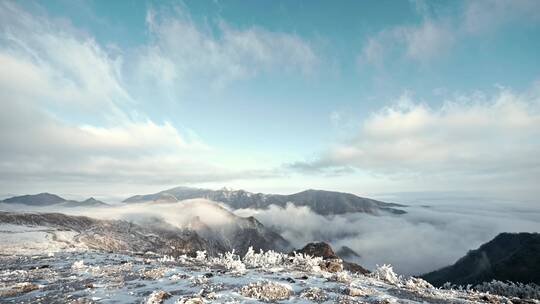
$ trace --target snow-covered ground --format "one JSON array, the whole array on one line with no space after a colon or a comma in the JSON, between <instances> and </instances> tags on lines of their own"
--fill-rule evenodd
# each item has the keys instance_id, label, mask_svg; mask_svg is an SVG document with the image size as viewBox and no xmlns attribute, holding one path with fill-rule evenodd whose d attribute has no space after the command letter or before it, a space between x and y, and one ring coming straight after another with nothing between
<instances>
[{"instance_id":1,"label":"snow-covered ground","mask_svg":"<svg viewBox=\"0 0 540 304\"><path fill-rule=\"evenodd\" d=\"M149 252L144 254L120 254L85 250L87 251L63 251L31 255L0 255L0 303L243 303L252 303L273 301L296 303L496 303L511 303L509 298L471 291L445 290L433 288L428 282L413 278L403 278L396 275L389 266L381 266L368 276L354 274L344 271L331 273L322 270L319 266L321 259L301 255L291 256L273 252L257 253L250 251L241 259L232 253L218 258L208 258L202 251L195 257L182 256L177 258L159 256ZM526 303L540 303L539 300Z\"/></svg>"},{"instance_id":2,"label":"snow-covered ground","mask_svg":"<svg viewBox=\"0 0 540 304\"><path fill-rule=\"evenodd\" d=\"M84 245L76 241L77 232L63 230L42 226L27 226L7 224L0 224L0 237L1 243L0 250L0 254L8 255L21 254L36 254L46 252L55 252L69 250L82 250L86 248Z\"/></svg>"}]
</instances>

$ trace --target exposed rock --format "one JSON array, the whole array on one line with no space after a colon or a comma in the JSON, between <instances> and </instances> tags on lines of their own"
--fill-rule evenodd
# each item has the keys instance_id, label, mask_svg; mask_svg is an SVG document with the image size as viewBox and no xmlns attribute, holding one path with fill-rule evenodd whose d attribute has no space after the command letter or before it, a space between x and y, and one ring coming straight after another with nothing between
<instances>
[{"instance_id":1,"label":"exposed rock","mask_svg":"<svg viewBox=\"0 0 540 304\"><path fill-rule=\"evenodd\" d=\"M164 267L160 267L158 268L154 268L140 271L141 277L145 278L146 279L151 279L155 280L161 278L168 269Z\"/></svg>"},{"instance_id":2,"label":"exposed rock","mask_svg":"<svg viewBox=\"0 0 540 304\"><path fill-rule=\"evenodd\" d=\"M305 289L301 292L300 297L311 301L318 302L322 302L327 301L328 297L325 292L321 289L316 287L312 287Z\"/></svg>"},{"instance_id":3,"label":"exposed rock","mask_svg":"<svg viewBox=\"0 0 540 304\"><path fill-rule=\"evenodd\" d=\"M339 271L341 272L336 272L331 275L328 279L330 281L338 282L346 284L348 284L350 283L352 279L348 272Z\"/></svg>"},{"instance_id":4,"label":"exposed rock","mask_svg":"<svg viewBox=\"0 0 540 304\"><path fill-rule=\"evenodd\" d=\"M347 287L344 291L345 294L353 297L364 296L366 296L370 294L370 293L363 289L352 287Z\"/></svg>"},{"instance_id":5,"label":"exposed rock","mask_svg":"<svg viewBox=\"0 0 540 304\"><path fill-rule=\"evenodd\" d=\"M178 304L204 304L204 300L202 298L198 297L194 297L190 298L184 298L176 302Z\"/></svg>"},{"instance_id":6,"label":"exposed rock","mask_svg":"<svg viewBox=\"0 0 540 304\"><path fill-rule=\"evenodd\" d=\"M335 299L334 303L337 304L366 304L366 302L347 296L339 296Z\"/></svg>"},{"instance_id":7,"label":"exposed rock","mask_svg":"<svg viewBox=\"0 0 540 304\"><path fill-rule=\"evenodd\" d=\"M329 272L333 272L345 270L355 273L364 274L370 273L368 270L357 264L341 260L336 254L328 243L324 242L318 242L314 243L309 243L301 249L292 252L300 253L317 257L322 257L325 261L320 265L321 269Z\"/></svg>"},{"instance_id":8,"label":"exposed rock","mask_svg":"<svg viewBox=\"0 0 540 304\"><path fill-rule=\"evenodd\" d=\"M292 292L291 288L287 285L275 282L265 281L258 281L260 282L251 283L242 287L240 290L241 294L246 297L257 299L268 302L272 301L285 300L291 296Z\"/></svg>"},{"instance_id":9,"label":"exposed rock","mask_svg":"<svg viewBox=\"0 0 540 304\"><path fill-rule=\"evenodd\" d=\"M23 282L25 283L20 283L14 286L13 289L21 290L20 291L20 292L25 293L35 290L39 289L41 287L38 285L33 283L27 282Z\"/></svg>"},{"instance_id":10,"label":"exposed rock","mask_svg":"<svg viewBox=\"0 0 540 304\"><path fill-rule=\"evenodd\" d=\"M293 278L289 277L288 276L285 280L290 283L295 283L296 282Z\"/></svg>"},{"instance_id":11,"label":"exposed rock","mask_svg":"<svg viewBox=\"0 0 540 304\"><path fill-rule=\"evenodd\" d=\"M27 293L36 290L40 288L40 286L36 284L28 282L21 282L23 283L18 283L14 285L7 289L0 290L0 297L9 297L14 296L20 294Z\"/></svg>"},{"instance_id":12,"label":"exposed rock","mask_svg":"<svg viewBox=\"0 0 540 304\"><path fill-rule=\"evenodd\" d=\"M316 242L312 243L309 243L302 248L303 249L295 250L294 252L312 256L317 257L321 257L326 260L327 259L337 259L339 258L335 253L329 244L325 242Z\"/></svg>"},{"instance_id":13,"label":"exposed rock","mask_svg":"<svg viewBox=\"0 0 540 304\"><path fill-rule=\"evenodd\" d=\"M321 270L333 273L343 271L343 267L342 260L340 259L330 259L326 260L323 260L319 265L321 269Z\"/></svg>"},{"instance_id":14,"label":"exposed rock","mask_svg":"<svg viewBox=\"0 0 540 304\"><path fill-rule=\"evenodd\" d=\"M153 292L152 292L148 298L146 302L146 304L161 304L163 303L165 299L167 299L171 297L171 295L169 292L161 290L157 290Z\"/></svg>"}]
</instances>

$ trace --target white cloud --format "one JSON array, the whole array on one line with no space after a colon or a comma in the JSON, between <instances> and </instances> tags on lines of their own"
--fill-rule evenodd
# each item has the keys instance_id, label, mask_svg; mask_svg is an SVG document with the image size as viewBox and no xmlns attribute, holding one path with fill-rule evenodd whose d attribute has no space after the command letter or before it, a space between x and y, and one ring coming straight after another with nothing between
<instances>
[{"instance_id":1,"label":"white cloud","mask_svg":"<svg viewBox=\"0 0 540 304\"><path fill-rule=\"evenodd\" d=\"M469 33L476 34L488 31L492 31L498 27L506 23L519 21L530 20L536 22L540 21L540 2L533 0L517 0L513 1L495 0L481 0L477 1L468 1L465 6L463 14L463 30Z\"/></svg>"},{"instance_id":2,"label":"white cloud","mask_svg":"<svg viewBox=\"0 0 540 304\"><path fill-rule=\"evenodd\" d=\"M215 151L203 142L190 130L179 130L169 121L156 122L136 110L137 101L130 94L124 82L122 53L115 51L116 56L111 55L91 37L77 30L64 20L53 19L47 16L30 14L11 2L1 2L0 7L0 131L0 141L2 145L0 152L0 178L5 192L22 183L29 186L34 182L62 183L68 187L68 183L80 183L93 184L110 182L171 184L234 179L242 177L267 175L256 170L230 169L218 165ZM168 66L165 62L158 67Z\"/></svg>"},{"instance_id":3,"label":"white cloud","mask_svg":"<svg viewBox=\"0 0 540 304\"><path fill-rule=\"evenodd\" d=\"M490 96L479 93L461 96L445 101L442 106L435 107L413 101L409 95L403 95L396 105L385 108L370 115L363 123L360 131L348 141L338 144L314 161L295 163L292 168L304 167L321 170L352 167L362 171L383 174L427 179L422 187L430 187L433 182L430 178L443 176L446 182L450 179L467 187L476 187L481 180L486 186L497 187L503 185L507 188L522 186L531 194L539 192L534 185L540 181L540 134L540 95L534 89L527 93L518 94L502 87L497 94Z\"/></svg>"},{"instance_id":4,"label":"white cloud","mask_svg":"<svg viewBox=\"0 0 540 304\"><path fill-rule=\"evenodd\" d=\"M358 59L360 63L364 62L364 61L368 63L377 65L381 64L384 58L385 46L384 38L385 40L386 33L378 33L380 34L374 37L370 37L367 41L366 45L364 46Z\"/></svg>"},{"instance_id":5,"label":"white cloud","mask_svg":"<svg viewBox=\"0 0 540 304\"><path fill-rule=\"evenodd\" d=\"M440 54L454 44L454 35L447 25L443 23L430 20L426 20L419 26L400 27L395 29L396 35L405 41L407 50L406 55L414 59L421 60L435 56Z\"/></svg>"},{"instance_id":6,"label":"white cloud","mask_svg":"<svg viewBox=\"0 0 540 304\"><path fill-rule=\"evenodd\" d=\"M119 105L130 103L132 99L122 86L118 69L121 58L112 58L91 38L71 27L69 23L62 21L54 22L44 17L32 15L22 10L14 4L5 1L0 7L0 29L2 33L0 59L3 69L0 77L3 94L11 94L18 97L17 102L39 99L39 107L47 106L73 111L86 111L95 114L106 108L117 114Z\"/></svg>"},{"instance_id":7,"label":"white cloud","mask_svg":"<svg viewBox=\"0 0 540 304\"><path fill-rule=\"evenodd\" d=\"M311 45L296 35L282 32L274 32L258 27L251 27L243 29L234 28L223 21L215 21L216 29L212 30L211 26L205 27L198 26L181 8L176 8L166 11L148 10L147 21L153 43L142 49L138 61L138 70L143 76L145 81L149 79L160 82L166 85L186 85L186 82L205 81L216 87L222 87L233 81L252 77L263 71L284 71L299 72L303 74L311 74L318 63L318 59Z\"/></svg>"},{"instance_id":8,"label":"white cloud","mask_svg":"<svg viewBox=\"0 0 540 304\"><path fill-rule=\"evenodd\" d=\"M362 257L354 261L372 270L377 265L392 263L400 274L416 275L428 272L451 264L471 250L490 240L501 232L540 232L540 226L537 220L538 208L521 203L517 209L515 202L506 202L488 201L475 198L448 198L442 201L421 200L418 205L405 208L409 213L399 216L375 216L359 213L331 216L322 216L313 212L307 207L296 207L290 204L283 208L273 205L266 209L246 209L234 211L241 216L254 216L266 226L274 228L296 248L300 248L310 241L329 241L335 250L347 245ZM417 206L421 204L431 206L428 208Z\"/></svg>"},{"instance_id":9,"label":"white cloud","mask_svg":"<svg viewBox=\"0 0 540 304\"><path fill-rule=\"evenodd\" d=\"M494 31L499 27L512 22L540 22L540 2L533 0L519 0L515 1L495 0L481 0L479 1L467 1L456 14L449 14L443 11L438 12L427 2L415 0L414 4L417 12L422 17L420 23L399 25L379 31L367 39L358 57L358 62L380 65L388 55L396 53L417 61L426 61L439 56L449 50L462 38Z\"/></svg>"},{"instance_id":10,"label":"white cloud","mask_svg":"<svg viewBox=\"0 0 540 304\"><path fill-rule=\"evenodd\" d=\"M420 25L404 25L381 31L368 39L361 52L358 59L360 63L367 63L377 65L381 65L384 61L385 57L395 53L395 49L403 49L404 53L398 52L396 53L411 59L422 62L427 61L446 52L455 42L455 35L447 22L443 22L439 20L425 19Z\"/></svg>"}]
</instances>

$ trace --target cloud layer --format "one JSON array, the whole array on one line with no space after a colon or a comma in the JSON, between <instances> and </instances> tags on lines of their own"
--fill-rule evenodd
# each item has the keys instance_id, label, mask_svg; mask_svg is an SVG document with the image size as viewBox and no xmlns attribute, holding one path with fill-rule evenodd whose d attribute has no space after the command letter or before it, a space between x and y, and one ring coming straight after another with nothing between
<instances>
[{"instance_id":1,"label":"cloud layer","mask_svg":"<svg viewBox=\"0 0 540 304\"><path fill-rule=\"evenodd\" d=\"M283 68L292 72L299 72L307 75L312 73L318 64L318 57L310 44L294 34L269 31L263 28L254 26L242 29L234 28L222 20L217 20L214 25L212 22L205 27L199 26L179 6L167 9L149 10L145 19L152 38L152 42L140 50L137 67L138 71L144 81L150 80L165 86L174 84L177 89L200 82L215 88L221 88L236 80L250 78L262 72L279 71L283 72Z\"/></svg>"},{"instance_id":2,"label":"cloud layer","mask_svg":"<svg viewBox=\"0 0 540 304\"><path fill-rule=\"evenodd\" d=\"M427 200L423 203L432 205L428 208L417 205L407 208L408 214L400 216L373 216L360 213L326 217L314 213L307 207L296 207L290 204L283 208L272 205L268 210L252 209L236 210L237 214L243 216L253 215L266 226L274 228L298 248L311 241L329 241L337 251L342 246L348 246L362 256L356 261L372 270L377 264L391 263L400 274L422 274L451 264L471 250L490 240L500 232L540 232L540 225L536 220L538 209L533 206L527 207L522 204L519 210L513 202L499 202L474 199L457 198L451 200L432 202Z\"/></svg>"},{"instance_id":3,"label":"cloud layer","mask_svg":"<svg viewBox=\"0 0 540 304\"><path fill-rule=\"evenodd\" d=\"M296 72L309 73L317 61L315 54L307 43L294 35L271 32L261 28L234 29L224 23L219 24L220 33L216 36L196 26L182 10L177 9L172 12L149 10L146 23L152 38L149 43L131 50L113 49L100 45L91 35L74 27L69 21L26 11L13 2L2 2L0 6L0 100L0 140L3 146L0 152L0 178L7 191L15 191L17 184L47 181L61 183L99 183L115 182L169 185L194 182L217 181L273 175L271 171L254 168L228 168L218 162L219 151L207 144L188 128L180 129L171 121L154 119L138 108L142 104L148 104L134 87L145 86L154 91L162 91L162 84L176 88L190 86L202 79L221 86L284 64Z\"/></svg>"},{"instance_id":4,"label":"cloud layer","mask_svg":"<svg viewBox=\"0 0 540 304\"><path fill-rule=\"evenodd\" d=\"M449 14L443 10L439 11L436 6L424 1L416 1L416 9L422 20L418 23L399 25L376 32L366 41L358 59L360 63L364 63L380 65L391 56L404 57L420 62L426 62L447 52L462 39L477 35L496 31L499 27L510 23L525 22L536 23L540 21L540 5L538 1L530 0L507 1L501 0L482 0L480 1L465 1L456 14Z\"/></svg>"},{"instance_id":5,"label":"cloud layer","mask_svg":"<svg viewBox=\"0 0 540 304\"><path fill-rule=\"evenodd\" d=\"M515 186L522 186L532 192L536 191L534 184L540 177L540 159L534 155L540 155L540 97L537 86L527 93L519 94L503 88L495 95L489 96L479 93L460 96L444 102L442 106L434 107L414 100L406 93L395 104L372 114L364 121L359 131L350 140L339 143L315 160L293 163L289 167L306 172L318 172L335 171L340 168L355 168L361 171L407 178L442 179L441 182L458 182L462 186L468 183L485 183L485 186L511 188Z\"/></svg>"}]
</instances>

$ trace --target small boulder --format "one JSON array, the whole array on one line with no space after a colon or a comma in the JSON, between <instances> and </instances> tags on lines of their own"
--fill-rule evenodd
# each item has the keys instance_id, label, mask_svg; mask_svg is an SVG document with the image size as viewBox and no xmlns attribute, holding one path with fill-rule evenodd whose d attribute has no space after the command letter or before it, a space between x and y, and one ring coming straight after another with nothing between
<instances>
[{"instance_id":1,"label":"small boulder","mask_svg":"<svg viewBox=\"0 0 540 304\"><path fill-rule=\"evenodd\" d=\"M291 288L287 285L275 282L265 281L261 281L259 282L251 283L242 287L239 293L246 297L257 299L268 302L290 299L289 298L292 294Z\"/></svg>"},{"instance_id":2,"label":"small boulder","mask_svg":"<svg viewBox=\"0 0 540 304\"><path fill-rule=\"evenodd\" d=\"M198 297L195 297L191 298L184 298L175 302L178 304L204 304L204 300L202 298Z\"/></svg>"},{"instance_id":3,"label":"small boulder","mask_svg":"<svg viewBox=\"0 0 540 304\"><path fill-rule=\"evenodd\" d=\"M343 271L343 265L342 260L338 259L330 259L326 260L323 260L319 265L321 269L321 270L333 273Z\"/></svg>"},{"instance_id":4,"label":"small boulder","mask_svg":"<svg viewBox=\"0 0 540 304\"><path fill-rule=\"evenodd\" d=\"M157 290L153 292L152 292L148 298L146 302L146 304L161 304L163 303L165 299L167 299L171 297L171 294L168 292L161 290Z\"/></svg>"},{"instance_id":5,"label":"small boulder","mask_svg":"<svg viewBox=\"0 0 540 304\"><path fill-rule=\"evenodd\" d=\"M300 297L314 302L323 302L327 300L328 300L328 296L326 294L322 289L315 287L311 287L306 289L301 292Z\"/></svg>"},{"instance_id":6,"label":"small boulder","mask_svg":"<svg viewBox=\"0 0 540 304\"><path fill-rule=\"evenodd\" d=\"M345 294L353 297L364 296L368 295L369 293L362 289L353 287L347 287L344 291Z\"/></svg>"},{"instance_id":7,"label":"small boulder","mask_svg":"<svg viewBox=\"0 0 540 304\"><path fill-rule=\"evenodd\" d=\"M19 295L21 294L30 292L36 290L40 288L40 286L36 284L28 282L21 282L23 283L18 283L14 285L7 289L1 289L0 292L0 297L6 297Z\"/></svg>"}]
</instances>

